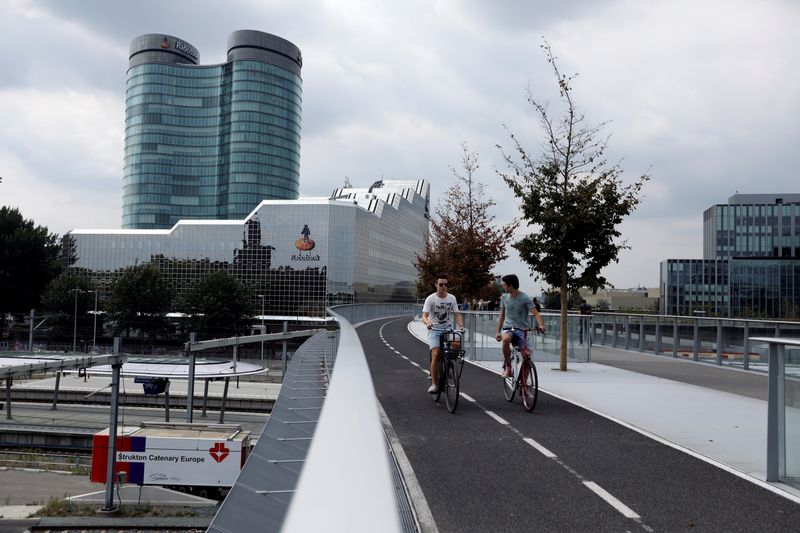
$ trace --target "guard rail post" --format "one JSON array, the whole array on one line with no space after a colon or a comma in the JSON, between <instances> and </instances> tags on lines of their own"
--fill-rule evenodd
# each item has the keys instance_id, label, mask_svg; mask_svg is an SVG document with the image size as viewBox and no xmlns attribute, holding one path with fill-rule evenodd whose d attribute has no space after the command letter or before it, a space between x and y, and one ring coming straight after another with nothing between
<instances>
[{"instance_id":1,"label":"guard rail post","mask_svg":"<svg viewBox=\"0 0 800 533\"><path fill-rule=\"evenodd\" d=\"M781 459L784 453L785 437L785 423L783 414L785 402L785 393L783 381L784 361L784 345L769 341L768 407L767 446L767 481L778 481L782 475L783 465Z\"/></svg>"},{"instance_id":2,"label":"guard rail post","mask_svg":"<svg viewBox=\"0 0 800 533\"><path fill-rule=\"evenodd\" d=\"M745 322L743 336L743 366L744 370L749 370L750 358L750 350L749 327L749 322Z\"/></svg>"},{"instance_id":3,"label":"guard rail post","mask_svg":"<svg viewBox=\"0 0 800 533\"><path fill-rule=\"evenodd\" d=\"M638 349L639 353L644 351L645 341L644 320L644 316L640 315L639 318L639 330Z\"/></svg>"},{"instance_id":4,"label":"guard rail post","mask_svg":"<svg viewBox=\"0 0 800 533\"><path fill-rule=\"evenodd\" d=\"M630 325L630 315L625 315L625 349L628 350L630 349L631 330Z\"/></svg>"},{"instance_id":5,"label":"guard rail post","mask_svg":"<svg viewBox=\"0 0 800 533\"><path fill-rule=\"evenodd\" d=\"M677 358L678 348L680 339L679 338L679 333L678 320L676 316L673 319L673 351L672 349L673 358Z\"/></svg>"},{"instance_id":6,"label":"guard rail post","mask_svg":"<svg viewBox=\"0 0 800 533\"><path fill-rule=\"evenodd\" d=\"M656 355L661 355L662 346L661 339L661 325L660 316L656 314L655 321L655 332L654 351Z\"/></svg>"}]
</instances>

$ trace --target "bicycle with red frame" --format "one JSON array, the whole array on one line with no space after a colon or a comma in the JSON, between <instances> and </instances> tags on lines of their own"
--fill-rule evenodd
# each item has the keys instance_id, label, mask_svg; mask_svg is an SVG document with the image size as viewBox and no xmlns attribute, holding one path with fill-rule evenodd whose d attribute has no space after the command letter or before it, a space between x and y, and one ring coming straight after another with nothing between
<instances>
[{"instance_id":1,"label":"bicycle with red frame","mask_svg":"<svg viewBox=\"0 0 800 533\"><path fill-rule=\"evenodd\" d=\"M512 338L514 338L513 331L523 331L523 341L519 346L512 341L510 363L513 375L503 378L504 393L507 401L513 401L516 391L519 390L525 410L529 412L535 408L538 396L538 376L535 365L532 359L532 350L528 347L527 340L528 329L518 328L511 328Z\"/></svg>"}]
</instances>

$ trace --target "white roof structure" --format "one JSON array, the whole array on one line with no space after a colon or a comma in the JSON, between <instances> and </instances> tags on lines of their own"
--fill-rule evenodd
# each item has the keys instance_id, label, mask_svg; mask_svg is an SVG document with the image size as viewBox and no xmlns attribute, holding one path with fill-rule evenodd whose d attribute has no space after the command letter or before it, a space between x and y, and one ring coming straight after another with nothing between
<instances>
[{"instance_id":1,"label":"white roof structure","mask_svg":"<svg viewBox=\"0 0 800 533\"><path fill-rule=\"evenodd\" d=\"M185 380L189 378L189 359L182 357L129 357L127 362L122 365L121 376L126 377L155 377ZM258 374L267 372L267 368L261 365L255 364L216 359L197 359L195 363L195 379L216 379ZM101 365L86 369L86 373L93 375L112 375L112 369L110 365Z\"/></svg>"}]
</instances>

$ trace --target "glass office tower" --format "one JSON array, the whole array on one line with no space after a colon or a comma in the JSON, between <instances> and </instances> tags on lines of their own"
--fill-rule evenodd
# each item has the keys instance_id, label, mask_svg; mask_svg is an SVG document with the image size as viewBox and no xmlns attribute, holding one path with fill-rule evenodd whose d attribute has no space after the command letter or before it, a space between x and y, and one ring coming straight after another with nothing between
<instances>
[{"instance_id":1,"label":"glass office tower","mask_svg":"<svg viewBox=\"0 0 800 533\"><path fill-rule=\"evenodd\" d=\"M800 194L737 194L730 197L727 204L717 204L704 211L703 259L669 259L661 263L661 313L671 315L690 315L700 311L711 315L735 318L745 317L791 319L800 318Z\"/></svg>"},{"instance_id":2,"label":"glass office tower","mask_svg":"<svg viewBox=\"0 0 800 533\"><path fill-rule=\"evenodd\" d=\"M126 229L169 229L182 219L243 220L264 199L297 199L299 195L299 176L301 109L301 54L297 46L279 37L258 31L242 30L229 35L227 62L221 65L199 66L199 52L191 44L170 35L148 34L136 38L131 43L126 95L125 151L122 227Z\"/></svg>"}]
</instances>

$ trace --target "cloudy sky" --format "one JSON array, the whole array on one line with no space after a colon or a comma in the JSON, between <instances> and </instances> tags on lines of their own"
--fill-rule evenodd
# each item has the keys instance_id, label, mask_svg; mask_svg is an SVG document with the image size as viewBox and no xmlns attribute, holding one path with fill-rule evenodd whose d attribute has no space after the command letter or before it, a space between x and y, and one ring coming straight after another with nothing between
<instances>
[{"instance_id":1,"label":"cloudy sky","mask_svg":"<svg viewBox=\"0 0 800 533\"><path fill-rule=\"evenodd\" d=\"M577 74L574 97L591 124L609 120L610 161L620 161L628 182L648 171L652 176L639 209L620 228L631 248L603 272L616 287L657 286L659 262L667 258L702 258L702 211L736 193L799 193L800 143L800 54L795 32L800 24L800 3L793 0L667 0L647 2L632 0L482 0L406 0L398 3L361 0L244 0L212 1L0 0L0 204L18 207L24 216L60 235L71 229L120 228L125 82L130 40L143 33L165 33L180 37L198 48L202 65L224 62L228 34L242 28L274 33L295 43L303 53L303 108L301 196L326 196L348 177L354 186L367 186L377 179L426 178L432 185L433 205L453 182L450 168L459 166L462 141L480 156L479 178L496 202L499 223L518 214L517 203L496 173L505 168L496 145L511 148L505 125L535 154L544 140L535 116L525 100L526 88L558 110L554 82L541 50L542 36L549 41L563 71ZM512 257L497 267L500 273L527 271L512 249ZM536 292L540 285L528 279L521 288Z\"/></svg>"}]
</instances>

